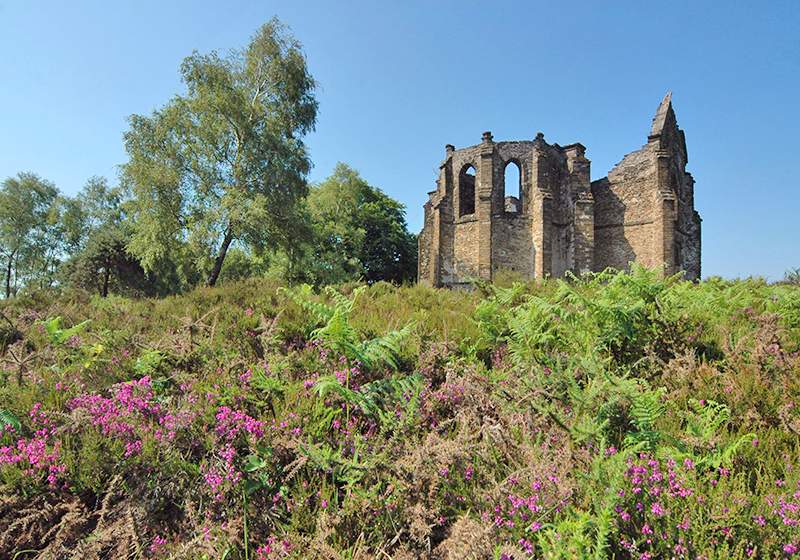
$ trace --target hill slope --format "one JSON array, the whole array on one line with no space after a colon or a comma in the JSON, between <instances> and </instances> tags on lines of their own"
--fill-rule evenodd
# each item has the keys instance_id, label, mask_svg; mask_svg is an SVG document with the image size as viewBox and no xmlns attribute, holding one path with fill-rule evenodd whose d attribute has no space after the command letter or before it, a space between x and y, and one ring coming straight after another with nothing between
<instances>
[{"instance_id":1,"label":"hill slope","mask_svg":"<svg viewBox=\"0 0 800 560\"><path fill-rule=\"evenodd\" d=\"M79 294L6 302L2 310L0 386L0 558L470 558L613 557L621 558L784 557L797 553L800 515L800 375L800 288L753 280L692 284L637 268L630 274L602 274L591 280L502 287L482 286L473 294L377 284L367 288L343 286L319 294L256 280L159 300L101 299Z\"/></svg>"}]
</instances>

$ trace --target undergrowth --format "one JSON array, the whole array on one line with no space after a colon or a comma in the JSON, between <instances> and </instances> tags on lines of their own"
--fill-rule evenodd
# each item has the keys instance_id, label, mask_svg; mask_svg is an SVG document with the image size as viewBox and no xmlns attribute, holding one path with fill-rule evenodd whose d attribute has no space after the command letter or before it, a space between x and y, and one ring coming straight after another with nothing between
<instances>
[{"instance_id":1,"label":"undergrowth","mask_svg":"<svg viewBox=\"0 0 800 560\"><path fill-rule=\"evenodd\" d=\"M119 558L275 559L280 558L494 559L551 558L788 558L800 549L800 357L800 288L790 283L770 285L760 280L686 282L635 266L629 275L610 271L584 278L533 284L480 285L474 293L380 284L314 291L256 279L160 300L93 298L78 292L2 302L0 387L0 559Z\"/></svg>"}]
</instances>

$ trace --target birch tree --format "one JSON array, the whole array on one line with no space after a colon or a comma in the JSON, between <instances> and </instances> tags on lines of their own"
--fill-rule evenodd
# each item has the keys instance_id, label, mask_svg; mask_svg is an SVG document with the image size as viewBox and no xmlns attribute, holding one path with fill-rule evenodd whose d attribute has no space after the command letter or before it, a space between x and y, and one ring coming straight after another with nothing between
<instances>
[{"instance_id":1,"label":"birch tree","mask_svg":"<svg viewBox=\"0 0 800 560\"><path fill-rule=\"evenodd\" d=\"M56 252L55 241L52 234L55 206L59 193L55 185L33 173L22 172L0 183L0 252L4 261L4 290L6 299L17 292L20 280L39 272L37 268L44 262L47 269L48 257Z\"/></svg>"},{"instance_id":2,"label":"birch tree","mask_svg":"<svg viewBox=\"0 0 800 560\"><path fill-rule=\"evenodd\" d=\"M215 52L203 55L196 52L184 60L180 72L187 90L147 116L133 115L128 118L130 126L124 137L129 160L122 167L121 180L132 196L131 217L135 228L128 248L148 270L164 259L191 261L208 286L215 285L230 246L237 243L250 250L288 249L295 241L293 232L297 230L297 207L307 193L306 177L311 165L303 137L314 128L318 105L314 95L316 83L309 73L303 49L285 25L274 19L257 30L247 47L222 56Z\"/></svg>"}]
</instances>

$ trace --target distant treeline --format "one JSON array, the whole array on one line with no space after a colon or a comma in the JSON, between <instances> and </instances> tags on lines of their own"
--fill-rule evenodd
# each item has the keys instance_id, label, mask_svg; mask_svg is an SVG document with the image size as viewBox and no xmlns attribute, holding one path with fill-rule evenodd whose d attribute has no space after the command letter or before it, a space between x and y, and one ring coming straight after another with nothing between
<instances>
[{"instance_id":1,"label":"distant treeline","mask_svg":"<svg viewBox=\"0 0 800 560\"><path fill-rule=\"evenodd\" d=\"M416 276L416 236L408 231L403 206L360 178L358 171L340 162L326 181L309 187L306 179L312 164L302 138L315 127L318 105L314 94L317 84L308 71L302 47L285 25L274 19L257 30L247 46L221 57L214 51L204 56L196 52L184 60L180 72L187 90L147 116L131 114L124 140L129 160L121 166L119 186L111 186L105 177L92 177L75 199L64 196L53 183L32 173L20 173L0 183L0 254L4 275L3 294L7 299L25 288L76 286L106 294L157 295L176 293L198 284L215 285L218 280L276 274L287 280L323 284L353 280L405 282Z\"/></svg>"},{"instance_id":2,"label":"distant treeline","mask_svg":"<svg viewBox=\"0 0 800 560\"><path fill-rule=\"evenodd\" d=\"M300 201L292 227L297 233L293 247L255 246L243 241L231 243L217 278L209 282L200 249L212 250L213 232L209 232L208 243L192 245L188 238L173 246L149 247L162 252L144 265L144 254L133 242L141 225L135 218L137 201L124 193L120 187L110 186L106 177L92 176L75 198L66 196L51 182L31 173L20 173L0 183L0 257L2 265L2 297L9 298L24 290L78 288L105 295L155 296L179 293L198 284L235 280L253 276L276 276L291 282L305 282L318 285L358 280L402 283L412 281L416 275L416 235L408 231L404 206L361 178L359 172L340 162L329 178L309 187L308 195Z\"/></svg>"}]
</instances>

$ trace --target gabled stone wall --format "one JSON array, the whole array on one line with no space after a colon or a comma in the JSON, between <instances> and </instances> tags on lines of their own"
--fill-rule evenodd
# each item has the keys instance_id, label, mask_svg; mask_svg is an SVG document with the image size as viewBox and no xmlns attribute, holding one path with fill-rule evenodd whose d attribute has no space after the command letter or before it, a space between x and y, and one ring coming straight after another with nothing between
<instances>
[{"instance_id":1,"label":"gabled stone wall","mask_svg":"<svg viewBox=\"0 0 800 560\"><path fill-rule=\"evenodd\" d=\"M460 286L475 278L490 280L496 271L507 268L532 279L564 276L567 271L577 275L610 267L626 270L633 261L652 267L664 265L664 275L683 270L689 280L700 277L700 219L693 206L693 180L685 170L687 158L684 137L677 124L668 93L659 108L645 147L625 157L606 178L590 183L590 163L581 144L549 145L540 132L533 141L495 142L490 132L484 133L481 144L458 150L448 144L436 187L425 206L425 222L419 238L419 281L436 286ZM506 185L507 166L519 167L519 185Z\"/></svg>"},{"instance_id":2,"label":"gabled stone wall","mask_svg":"<svg viewBox=\"0 0 800 560\"><path fill-rule=\"evenodd\" d=\"M688 159L684 134L678 127L671 103L671 94L667 94L660 105L647 142L641 149L628 155L603 179L593 182L591 186L596 205L595 234L595 254L598 271L608 267L626 270L631 262L638 262L651 268L664 264L664 273L669 276L683 270L688 280L700 279L700 218L694 207L694 180L685 170Z\"/></svg>"}]
</instances>

